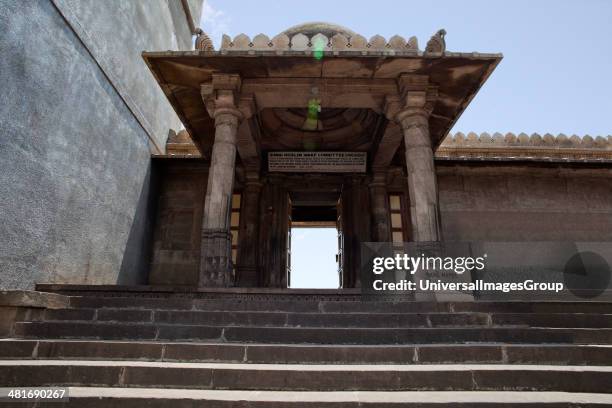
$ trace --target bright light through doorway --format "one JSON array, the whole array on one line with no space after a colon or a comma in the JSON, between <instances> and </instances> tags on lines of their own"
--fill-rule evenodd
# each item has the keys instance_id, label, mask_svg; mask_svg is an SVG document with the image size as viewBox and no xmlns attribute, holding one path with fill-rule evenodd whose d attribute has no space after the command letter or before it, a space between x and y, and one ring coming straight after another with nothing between
<instances>
[{"instance_id":1,"label":"bright light through doorway","mask_svg":"<svg viewBox=\"0 0 612 408\"><path fill-rule=\"evenodd\" d=\"M336 228L292 228L291 249L291 288L331 288L335 289L339 288L338 267L335 258L338 250L337 233Z\"/></svg>"}]
</instances>

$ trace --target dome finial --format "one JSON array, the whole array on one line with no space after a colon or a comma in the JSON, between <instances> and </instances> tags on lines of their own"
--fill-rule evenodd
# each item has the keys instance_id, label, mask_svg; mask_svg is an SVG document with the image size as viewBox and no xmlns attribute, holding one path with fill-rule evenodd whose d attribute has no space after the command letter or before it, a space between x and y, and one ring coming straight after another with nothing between
<instances>
[{"instance_id":1,"label":"dome finial","mask_svg":"<svg viewBox=\"0 0 612 408\"><path fill-rule=\"evenodd\" d=\"M291 27L280 33L286 35L291 38L293 36L299 33L303 34L310 39L315 35L319 33L323 34L328 38L332 38L334 35L339 34L343 35L348 38L349 38L357 34L355 32L345 27L335 24L323 22L308 22Z\"/></svg>"}]
</instances>

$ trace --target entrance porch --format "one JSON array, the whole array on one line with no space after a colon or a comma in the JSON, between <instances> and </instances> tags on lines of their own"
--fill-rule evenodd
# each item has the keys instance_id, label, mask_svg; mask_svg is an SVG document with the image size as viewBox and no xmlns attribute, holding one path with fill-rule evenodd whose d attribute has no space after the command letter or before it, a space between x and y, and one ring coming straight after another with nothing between
<instances>
[{"instance_id":1,"label":"entrance porch","mask_svg":"<svg viewBox=\"0 0 612 408\"><path fill-rule=\"evenodd\" d=\"M335 207L341 246L338 259L342 288L359 288L360 245L364 242L441 241L440 221L434 151L502 57L498 54L445 53L444 30L432 36L424 52L418 50L415 43L395 40L386 45L359 43L357 36L338 26L327 25L308 42L308 29L303 33L285 32L265 44L245 42L243 36L224 43L221 51L167 52L146 52L143 57L186 127L186 135L200 155L196 160L166 154L154 159L162 169L161 190L149 283L156 285L183 285L193 287L253 287L288 288L290 277L290 228L294 202L325 200L325 205ZM363 157L363 164L346 166L335 160L277 166L274 157L303 153ZM309 204L300 210L306 218L318 206Z\"/></svg>"}]
</instances>

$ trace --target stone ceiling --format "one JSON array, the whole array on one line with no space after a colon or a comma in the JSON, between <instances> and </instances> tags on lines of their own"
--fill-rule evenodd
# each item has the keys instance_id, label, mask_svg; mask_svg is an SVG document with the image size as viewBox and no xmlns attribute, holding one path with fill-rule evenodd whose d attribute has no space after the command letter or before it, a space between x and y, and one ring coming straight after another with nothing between
<instances>
[{"instance_id":1,"label":"stone ceiling","mask_svg":"<svg viewBox=\"0 0 612 408\"><path fill-rule=\"evenodd\" d=\"M367 151L371 148L379 121L380 116L370 109L339 108L322 110L318 117L316 129L304 129L307 115L307 109L301 108L284 109L280 108L266 108L260 114L262 129L261 147L262 151L289 150L334 150Z\"/></svg>"}]
</instances>

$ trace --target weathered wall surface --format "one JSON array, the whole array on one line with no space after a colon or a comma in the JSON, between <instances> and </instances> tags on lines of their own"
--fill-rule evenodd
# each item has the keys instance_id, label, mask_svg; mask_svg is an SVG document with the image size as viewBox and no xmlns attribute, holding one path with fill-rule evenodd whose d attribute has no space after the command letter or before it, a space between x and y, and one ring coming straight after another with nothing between
<instances>
[{"instance_id":1,"label":"weathered wall surface","mask_svg":"<svg viewBox=\"0 0 612 408\"><path fill-rule=\"evenodd\" d=\"M529 165L477 165L444 163L438 162L437 168L443 239L451 241L612 241L612 169L565 165L561 167Z\"/></svg>"},{"instance_id":2,"label":"weathered wall surface","mask_svg":"<svg viewBox=\"0 0 612 408\"><path fill-rule=\"evenodd\" d=\"M168 160L156 160L155 167L159 170L160 176L159 194L153 244L153 251L149 279L149 283L153 285L180 285L197 286L199 276L201 233L205 194L207 185L208 171L208 164L198 160L191 161L175 162Z\"/></svg>"},{"instance_id":3,"label":"weathered wall surface","mask_svg":"<svg viewBox=\"0 0 612 408\"><path fill-rule=\"evenodd\" d=\"M117 0L100 1L96 0L51 0L55 7L75 32L122 97L131 111L150 137L154 149L162 150L170 128L179 129L180 122L141 57L141 51L187 50L192 48L192 37L186 13L180 0L127 1Z\"/></svg>"},{"instance_id":4,"label":"weathered wall surface","mask_svg":"<svg viewBox=\"0 0 612 408\"><path fill-rule=\"evenodd\" d=\"M178 128L180 123L139 55L144 50L191 49L191 32L181 1L102 1L48 0L28 1L0 0L0 47L3 57L0 61L0 197L0 288L31 288L35 282L104 283L145 283L154 207L150 153L163 146L169 130ZM197 13L201 2L190 1Z\"/></svg>"}]
</instances>

